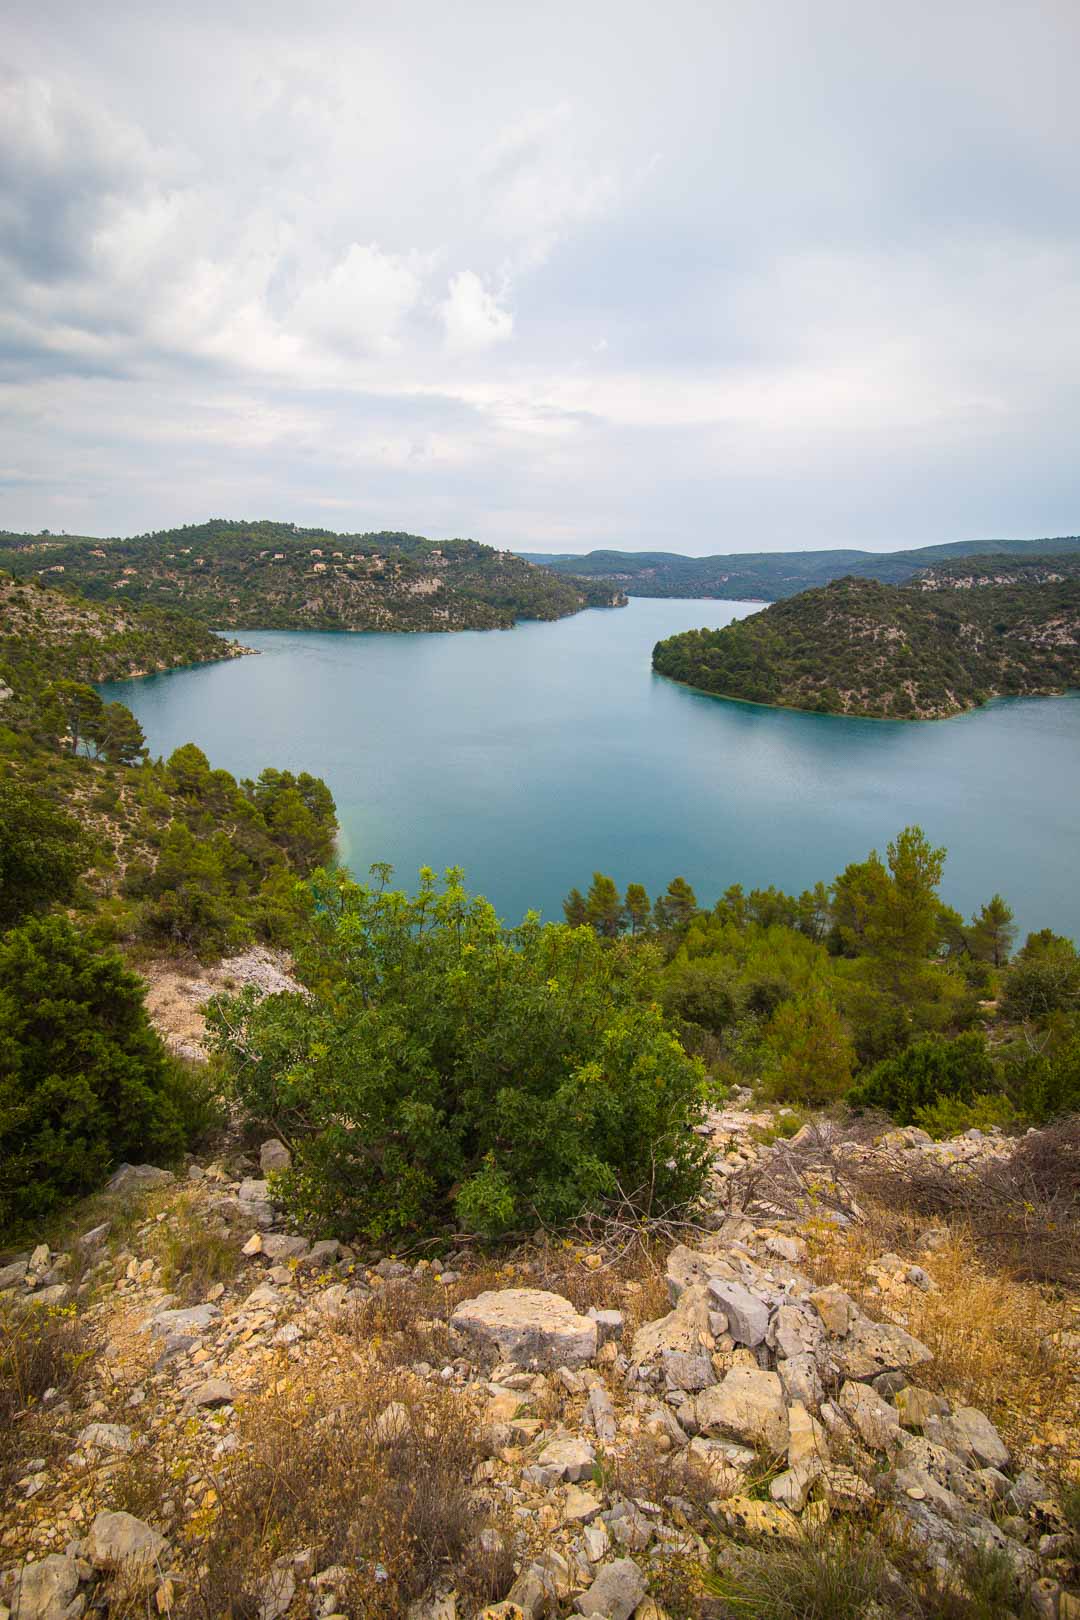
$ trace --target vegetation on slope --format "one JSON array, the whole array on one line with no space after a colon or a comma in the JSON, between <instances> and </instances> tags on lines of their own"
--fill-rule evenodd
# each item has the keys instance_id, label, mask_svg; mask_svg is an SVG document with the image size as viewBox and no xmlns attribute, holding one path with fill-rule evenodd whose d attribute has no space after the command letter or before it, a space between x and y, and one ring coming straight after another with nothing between
<instances>
[{"instance_id":1,"label":"vegetation on slope","mask_svg":"<svg viewBox=\"0 0 1080 1620\"><path fill-rule=\"evenodd\" d=\"M994 696L1059 693L1080 683L1080 580L992 585L979 590L902 588L847 577L774 605L761 613L718 630L689 631L657 643L652 663L656 672L715 695L817 711L884 718L940 718L972 708Z\"/></svg>"},{"instance_id":2,"label":"vegetation on slope","mask_svg":"<svg viewBox=\"0 0 1080 1620\"><path fill-rule=\"evenodd\" d=\"M570 579L470 540L458 539L438 543L403 533L342 535L280 523L217 521L120 540L8 535L0 537L0 564L18 576L68 581L92 599L141 603L182 611L203 624L227 628L330 629L370 631L416 631L508 628L520 619L554 620L593 606L620 606L623 593L607 581Z\"/></svg>"},{"instance_id":3,"label":"vegetation on slope","mask_svg":"<svg viewBox=\"0 0 1080 1620\"><path fill-rule=\"evenodd\" d=\"M544 557L540 554L525 553L530 560L545 563L557 573L614 581L631 597L702 597L729 600L780 600L847 575L895 584L904 583L928 567L950 566L954 559L1007 555L1012 562L1047 555L1080 558L1080 537L1073 536L1031 541L987 541L959 542L887 553L846 550L723 554L697 558L669 552L594 551L584 556Z\"/></svg>"},{"instance_id":4,"label":"vegetation on slope","mask_svg":"<svg viewBox=\"0 0 1080 1620\"><path fill-rule=\"evenodd\" d=\"M90 601L67 588L38 579L18 579L0 574L0 682L8 687L35 683L59 674L70 680L90 683L121 679L192 664L242 656L247 650L183 614L152 607L137 607L125 600Z\"/></svg>"}]
</instances>

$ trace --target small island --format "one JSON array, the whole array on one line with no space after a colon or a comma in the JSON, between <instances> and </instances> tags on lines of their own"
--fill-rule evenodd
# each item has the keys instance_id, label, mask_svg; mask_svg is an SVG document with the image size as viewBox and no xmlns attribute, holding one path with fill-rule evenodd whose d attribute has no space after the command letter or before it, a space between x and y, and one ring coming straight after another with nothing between
<instances>
[{"instance_id":1,"label":"small island","mask_svg":"<svg viewBox=\"0 0 1080 1620\"><path fill-rule=\"evenodd\" d=\"M902 587L849 576L778 602L751 617L719 629L688 631L657 643L652 657L655 672L707 693L733 699L823 713L876 718L939 719L968 711L996 696L1052 695L1080 685L1080 566L1074 558L1056 557L1018 567L1014 559L984 557L938 567Z\"/></svg>"}]
</instances>

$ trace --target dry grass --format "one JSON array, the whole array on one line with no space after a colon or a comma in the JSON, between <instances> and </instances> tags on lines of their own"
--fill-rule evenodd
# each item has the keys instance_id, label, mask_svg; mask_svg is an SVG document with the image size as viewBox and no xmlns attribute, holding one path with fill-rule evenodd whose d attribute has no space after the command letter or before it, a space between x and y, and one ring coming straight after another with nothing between
<instances>
[{"instance_id":1,"label":"dry grass","mask_svg":"<svg viewBox=\"0 0 1080 1620\"><path fill-rule=\"evenodd\" d=\"M166 1218L155 1226L150 1235L146 1252L160 1264L162 1285L184 1304L204 1299L209 1288L219 1282L227 1282L235 1275L239 1262L239 1246L224 1227L208 1219L206 1211L192 1194L184 1194L170 1208Z\"/></svg>"},{"instance_id":2,"label":"dry grass","mask_svg":"<svg viewBox=\"0 0 1080 1620\"><path fill-rule=\"evenodd\" d=\"M0 1313L0 1473L0 1492L6 1492L24 1470L26 1461L36 1453L48 1454L54 1447L53 1425L41 1401L47 1390L56 1389L58 1398L73 1398L84 1380L91 1349L82 1323L71 1309L7 1306Z\"/></svg>"},{"instance_id":3,"label":"dry grass","mask_svg":"<svg viewBox=\"0 0 1080 1620\"><path fill-rule=\"evenodd\" d=\"M1057 1444L1080 1420L1080 1395L1071 1361L1054 1337L1070 1321L1066 1306L1033 1284L1017 1282L1011 1275L988 1268L964 1226L942 1227L942 1243L927 1254L915 1248L921 1224L898 1211L868 1206L866 1223L839 1235L822 1235L813 1240L812 1267L819 1280L839 1282L874 1315L896 1319L934 1352L935 1361L918 1371L918 1381L955 1401L981 1407L999 1427L1008 1443L1023 1450L1034 1444ZM887 1249L923 1263L937 1286L928 1294L908 1285L884 1297L867 1287L867 1268Z\"/></svg>"},{"instance_id":4,"label":"dry grass","mask_svg":"<svg viewBox=\"0 0 1080 1620\"><path fill-rule=\"evenodd\" d=\"M258 1398L240 1412L240 1447L214 1481L215 1496L195 1523L202 1534L194 1551L199 1573L183 1594L176 1614L188 1620L243 1620L254 1615L274 1562L310 1548L318 1569L340 1564L350 1571L339 1592L339 1608L372 1620L398 1616L447 1568L478 1593L489 1593L506 1578L508 1565L496 1555L478 1557L475 1545L481 1529L495 1523L495 1514L470 1483L481 1452L479 1437L458 1397L444 1390L423 1388L399 1374L349 1380L338 1389L315 1388ZM390 1403L399 1403L405 1415L399 1424L379 1423Z\"/></svg>"}]
</instances>

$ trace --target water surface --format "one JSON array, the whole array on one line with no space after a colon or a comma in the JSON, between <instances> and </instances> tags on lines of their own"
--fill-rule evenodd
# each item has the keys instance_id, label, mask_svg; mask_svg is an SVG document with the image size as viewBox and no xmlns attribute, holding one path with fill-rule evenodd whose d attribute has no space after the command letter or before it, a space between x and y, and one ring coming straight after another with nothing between
<instances>
[{"instance_id":1,"label":"water surface","mask_svg":"<svg viewBox=\"0 0 1080 1620\"><path fill-rule=\"evenodd\" d=\"M748 603L634 599L625 610L591 610L553 624L526 623L510 631L439 635L247 632L240 637L262 656L107 685L102 695L130 704L156 755L195 740L214 764L247 776L270 764L325 776L340 808L343 858L361 874L375 860L389 860L407 885L420 865L463 864L471 887L487 894L511 921L531 905L554 917L572 884L585 889L596 867L655 892L680 873L710 902L732 881L797 890L837 872L914 821L949 851L943 895L966 913L999 889L1013 905L1023 929L1048 926L1080 939L1080 697L1003 700L953 720L928 723L864 721L770 709L694 693L651 674L650 653L657 638L691 627L721 625L756 610Z\"/></svg>"}]
</instances>

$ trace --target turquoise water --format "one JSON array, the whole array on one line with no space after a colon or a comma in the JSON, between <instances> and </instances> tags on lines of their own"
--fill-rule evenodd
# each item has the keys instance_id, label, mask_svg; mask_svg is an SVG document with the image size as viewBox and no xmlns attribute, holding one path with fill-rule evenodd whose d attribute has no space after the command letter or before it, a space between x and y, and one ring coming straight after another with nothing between
<instances>
[{"instance_id":1,"label":"turquoise water","mask_svg":"<svg viewBox=\"0 0 1080 1620\"><path fill-rule=\"evenodd\" d=\"M752 604L634 599L625 610L592 610L554 624L524 624L509 632L413 635L247 632L240 637L262 656L102 687L136 711L155 755L195 740L214 764L247 776L270 764L325 776L340 807L343 858L360 874L375 860L389 860L407 885L420 865L463 864L469 883L514 921L531 905L554 917L572 884L585 889L596 867L655 891L680 873L710 902L732 881L797 890L835 873L915 820L949 852L943 896L966 913L1000 889L1025 929L1048 926L1080 939L1080 697L1002 701L954 720L925 724L861 721L780 711L698 695L651 674L650 657L656 639L692 626L717 626L756 610Z\"/></svg>"}]
</instances>

